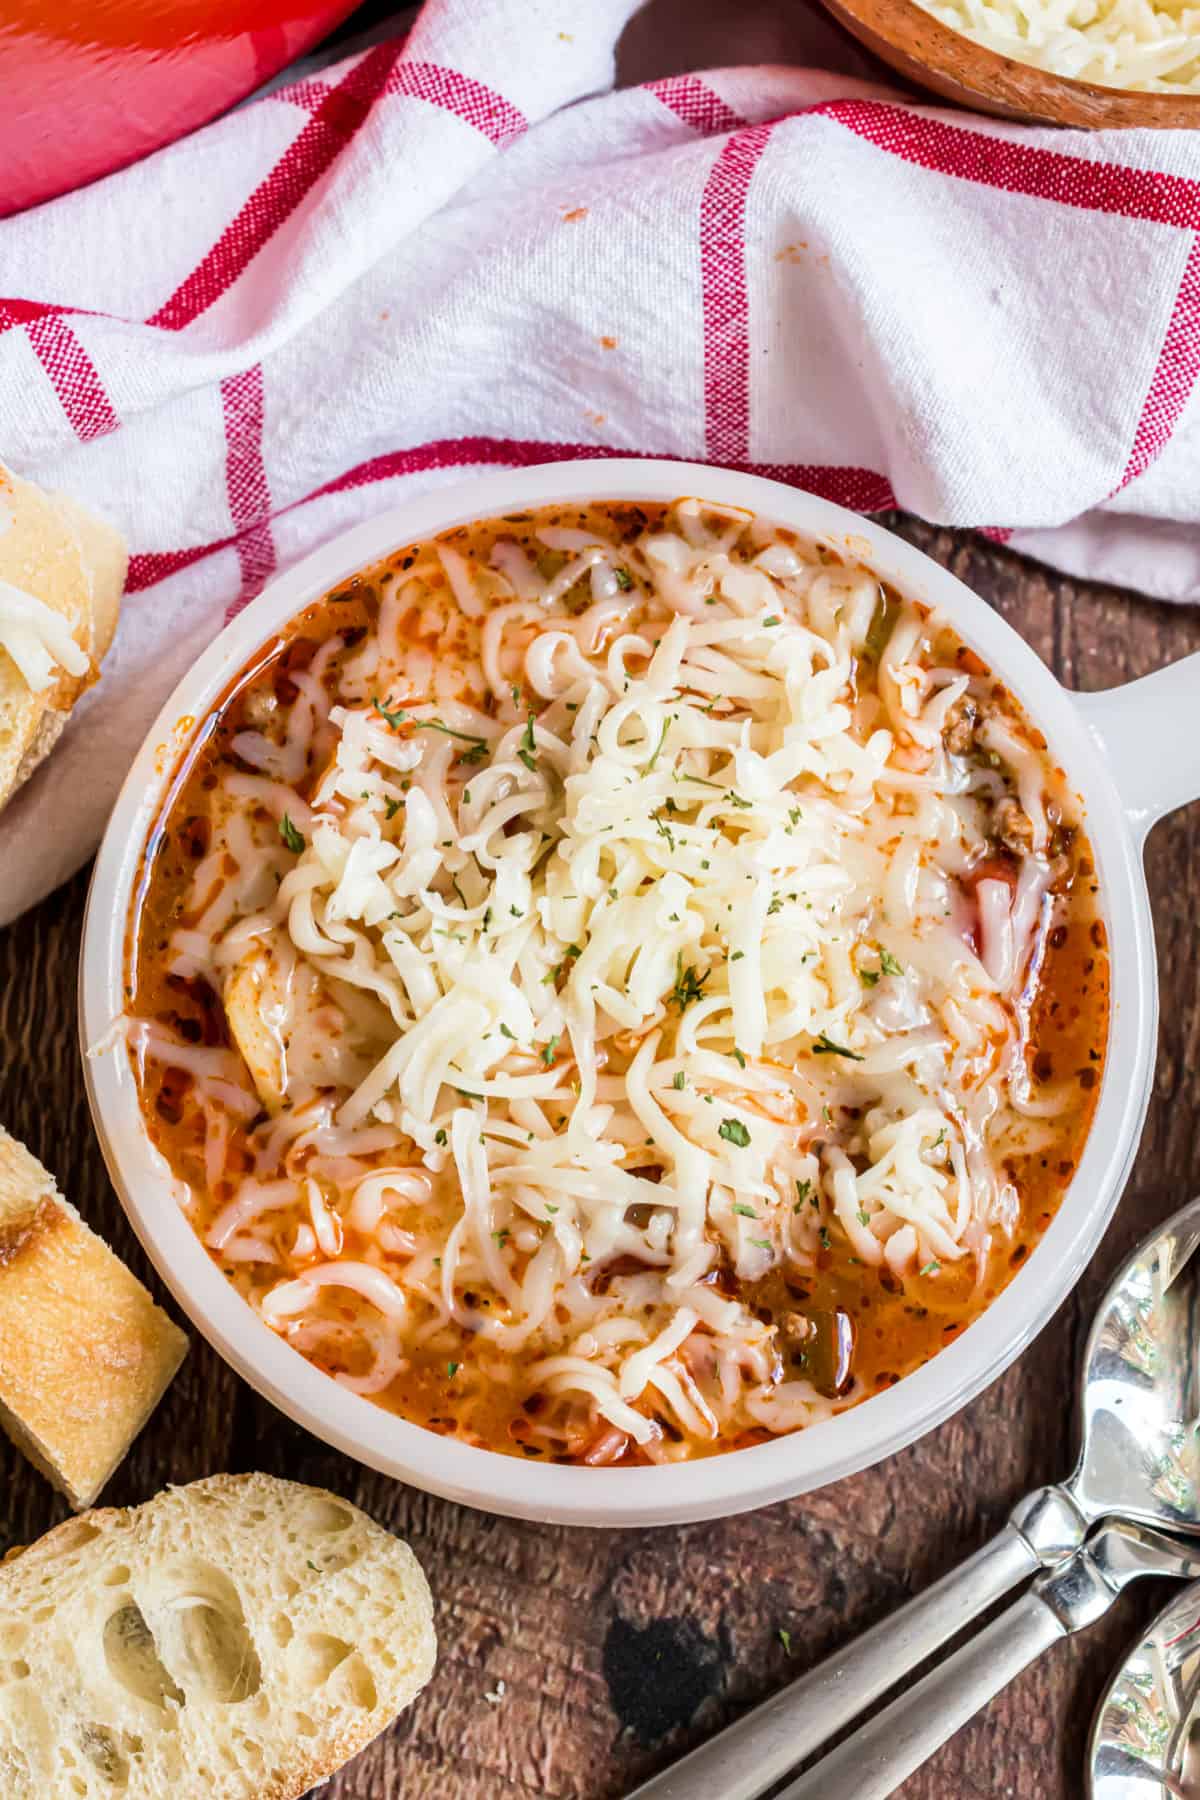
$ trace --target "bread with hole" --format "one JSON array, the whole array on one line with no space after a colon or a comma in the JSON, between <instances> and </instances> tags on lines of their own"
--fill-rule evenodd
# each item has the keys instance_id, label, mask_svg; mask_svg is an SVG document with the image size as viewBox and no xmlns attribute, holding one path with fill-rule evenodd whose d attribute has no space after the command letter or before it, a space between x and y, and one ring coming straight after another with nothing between
<instances>
[{"instance_id":1,"label":"bread with hole","mask_svg":"<svg viewBox=\"0 0 1200 1800\"><path fill-rule=\"evenodd\" d=\"M138 1280L60 1194L53 1177L22 1144L0 1127L0 1427L76 1508L90 1506L151 1414L186 1354L187 1340Z\"/></svg>"},{"instance_id":2,"label":"bread with hole","mask_svg":"<svg viewBox=\"0 0 1200 1800\"><path fill-rule=\"evenodd\" d=\"M0 807L33 771L55 744L77 699L96 679L114 632L128 561L121 536L107 523L65 495L49 494L14 475L0 462Z\"/></svg>"},{"instance_id":3,"label":"bread with hole","mask_svg":"<svg viewBox=\"0 0 1200 1800\"><path fill-rule=\"evenodd\" d=\"M429 1589L413 1551L349 1503L328 1492L260 1474L214 1477L164 1491L141 1508L97 1510L69 1521L0 1566L0 1793L8 1800L294 1800L361 1750L420 1692L433 1670L436 1646Z\"/></svg>"}]
</instances>

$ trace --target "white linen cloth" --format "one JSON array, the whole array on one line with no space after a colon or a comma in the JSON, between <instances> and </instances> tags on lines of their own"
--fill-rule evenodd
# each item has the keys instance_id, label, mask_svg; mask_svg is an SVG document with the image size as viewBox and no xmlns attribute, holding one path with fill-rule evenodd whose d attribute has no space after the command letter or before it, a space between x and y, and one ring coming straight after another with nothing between
<instances>
[{"instance_id":1,"label":"white linen cloth","mask_svg":"<svg viewBox=\"0 0 1200 1800\"><path fill-rule=\"evenodd\" d=\"M269 574L336 531L410 492L486 466L632 451L756 467L865 510L897 504L937 522L990 529L1058 566L1174 598L1200 599L1200 133L1049 133L919 103L849 72L867 65L803 10L717 0L700 11L668 0L629 24L622 61L677 72L720 42L731 55L795 51L771 15L798 15L823 67L768 65L670 74L614 90L614 53L637 0L428 0L410 33L282 86L141 164L0 225L0 455L18 471L102 507L131 540L131 580L114 652L55 753L0 818L0 923L49 890L90 854L136 744L181 671Z\"/></svg>"}]
</instances>

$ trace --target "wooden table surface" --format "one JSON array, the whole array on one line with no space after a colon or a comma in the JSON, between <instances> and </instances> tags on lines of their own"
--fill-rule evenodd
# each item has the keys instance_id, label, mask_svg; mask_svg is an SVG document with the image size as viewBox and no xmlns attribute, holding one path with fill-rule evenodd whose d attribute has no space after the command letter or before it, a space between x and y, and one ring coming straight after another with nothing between
<instances>
[{"instance_id":1,"label":"wooden table surface","mask_svg":"<svg viewBox=\"0 0 1200 1800\"><path fill-rule=\"evenodd\" d=\"M171 1391L107 1491L110 1504L140 1503L164 1485L222 1470L264 1469L338 1490L411 1541L427 1570L438 1606L441 1661L430 1687L396 1726L321 1791L330 1800L593 1800L616 1797L927 1584L992 1534L1021 1493L1067 1473L1074 1455L1073 1379L1093 1304L1113 1270L1145 1231L1200 1190L1200 808L1162 824L1149 842L1149 869L1164 987L1158 1070L1149 1120L1131 1184L1090 1271L1031 1350L963 1413L890 1462L817 1494L719 1524L614 1533L513 1524L428 1497L360 1468L288 1422L233 1375L199 1337ZM110 1189L89 1121L76 1042L74 982L86 879L83 875L0 936L0 1119L44 1160L90 1222L160 1291ZM1097 1697L1121 1652L1162 1599L1143 1586L1083 1638L1059 1647L1015 1684L902 1790L905 1800L1080 1800L1085 1739ZM1098 689L1149 671L1200 646L1200 613L1057 577L981 540L905 522L903 529L988 597L1072 687ZM0 1550L35 1537L65 1515L64 1504L0 1438Z\"/></svg>"}]
</instances>

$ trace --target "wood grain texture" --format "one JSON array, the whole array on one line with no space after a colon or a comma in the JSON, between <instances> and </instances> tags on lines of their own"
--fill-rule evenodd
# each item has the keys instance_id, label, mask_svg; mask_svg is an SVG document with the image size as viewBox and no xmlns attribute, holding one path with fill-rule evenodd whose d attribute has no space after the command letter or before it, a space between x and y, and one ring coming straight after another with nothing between
<instances>
[{"instance_id":1,"label":"wood grain texture","mask_svg":"<svg viewBox=\"0 0 1200 1800\"><path fill-rule=\"evenodd\" d=\"M1124 128L1194 129L1200 116L1200 96L1188 93L1138 92L1067 77L991 49L938 20L915 0L822 0L830 14L864 46L911 83L974 110L1024 122L1096 129Z\"/></svg>"},{"instance_id":2,"label":"wood grain texture","mask_svg":"<svg viewBox=\"0 0 1200 1800\"><path fill-rule=\"evenodd\" d=\"M140 1503L164 1485L223 1469L262 1468L338 1490L412 1541L437 1595L442 1656L433 1684L396 1726L321 1791L338 1800L611 1800L915 1592L987 1538L1022 1492L1065 1474L1073 1460L1075 1371L1094 1302L1115 1267L1144 1232L1200 1190L1200 965L1195 898L1200 889L1200 808L1161 825L1149 842L1149 871L1164 979L1160 1055L1150 1118L1131 1184L1090 1271L1031 1350L961 1415L886 1464L817 1494L721 1524L611 1534L516 1524L454 1507L359 1468L285 1420L236 1378L198 1337L175 1385L104 1496L112 1504ZM74 978L86 882L82 876L0 937L0 1119L50 1166L84 1214L161 1294L110 1190L87 1114L76 1041ZM1017 1682L902 1790L906 1800L1079 1800L1086 1733L1098 1694L1120 1653L1163 1596L1136 1588L1097 1629L1057 1650ZM1111 686L1200 648L1200 613L1058 578L980 540L903 521L900 528L990 600L1069 684L1085 689ZM66 1511L44 1482L0 1439L0 1551L42 1533Z\"/></svg>"}]
</instances>

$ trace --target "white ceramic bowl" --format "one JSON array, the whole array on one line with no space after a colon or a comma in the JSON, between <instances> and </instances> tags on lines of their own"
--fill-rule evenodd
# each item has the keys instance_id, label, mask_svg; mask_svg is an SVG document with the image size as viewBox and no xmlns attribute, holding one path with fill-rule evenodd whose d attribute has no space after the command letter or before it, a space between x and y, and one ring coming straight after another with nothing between
<instances>
[{"instance_id":1,"label":"white ceramic bowl","mask_svg":"<svg viewBox=\"0 0 1200 1800\"><path fill-rule=\"evenodd\" d=\"M1200 794L1200 741L1193 724L1200 693L1200 655L1109 695L1070 696L1004 621L949 573L885 529L834 505L770 480L683 463L631 460L559 464L484 476L415 500L339 537L278 578L218 638L177 687L147 738L116 802L95 870L87 912L81 966L81 1024L92 1113L114 1184L147 1252L186 1314L248 1382L317 1436L376 1469L466 1504L529 1519L607 1526L648 1525L726 1515L802 1493L871 1465L927 1432L969 1401L1023 1350L1071 1289L1095 1248L1129 1171L1148 1103L1157 1012L1154 948L1141 855L1142 838L1156 817ZM127 916L146 835L183 744L254 650L298 611L351 573L401 545L466 521L543 503L597 499L668 500L692 493L748 508L863 559L905 593L938 607L1020 699L1081 795L1099 870L1112 958L1112 1019L1107 1060L1095 1120L1080 1166L1049 1229L1028 1262L986 1313L929 1364L844 1415L769 1444L681 1465L627 1469L539 1466L433 1435L340 1388L265 1327L214 1266L173 1199L167 1173L144 1131L127 1051L110 1028L121 1011Z\"/></svg>"}]
</instances>

